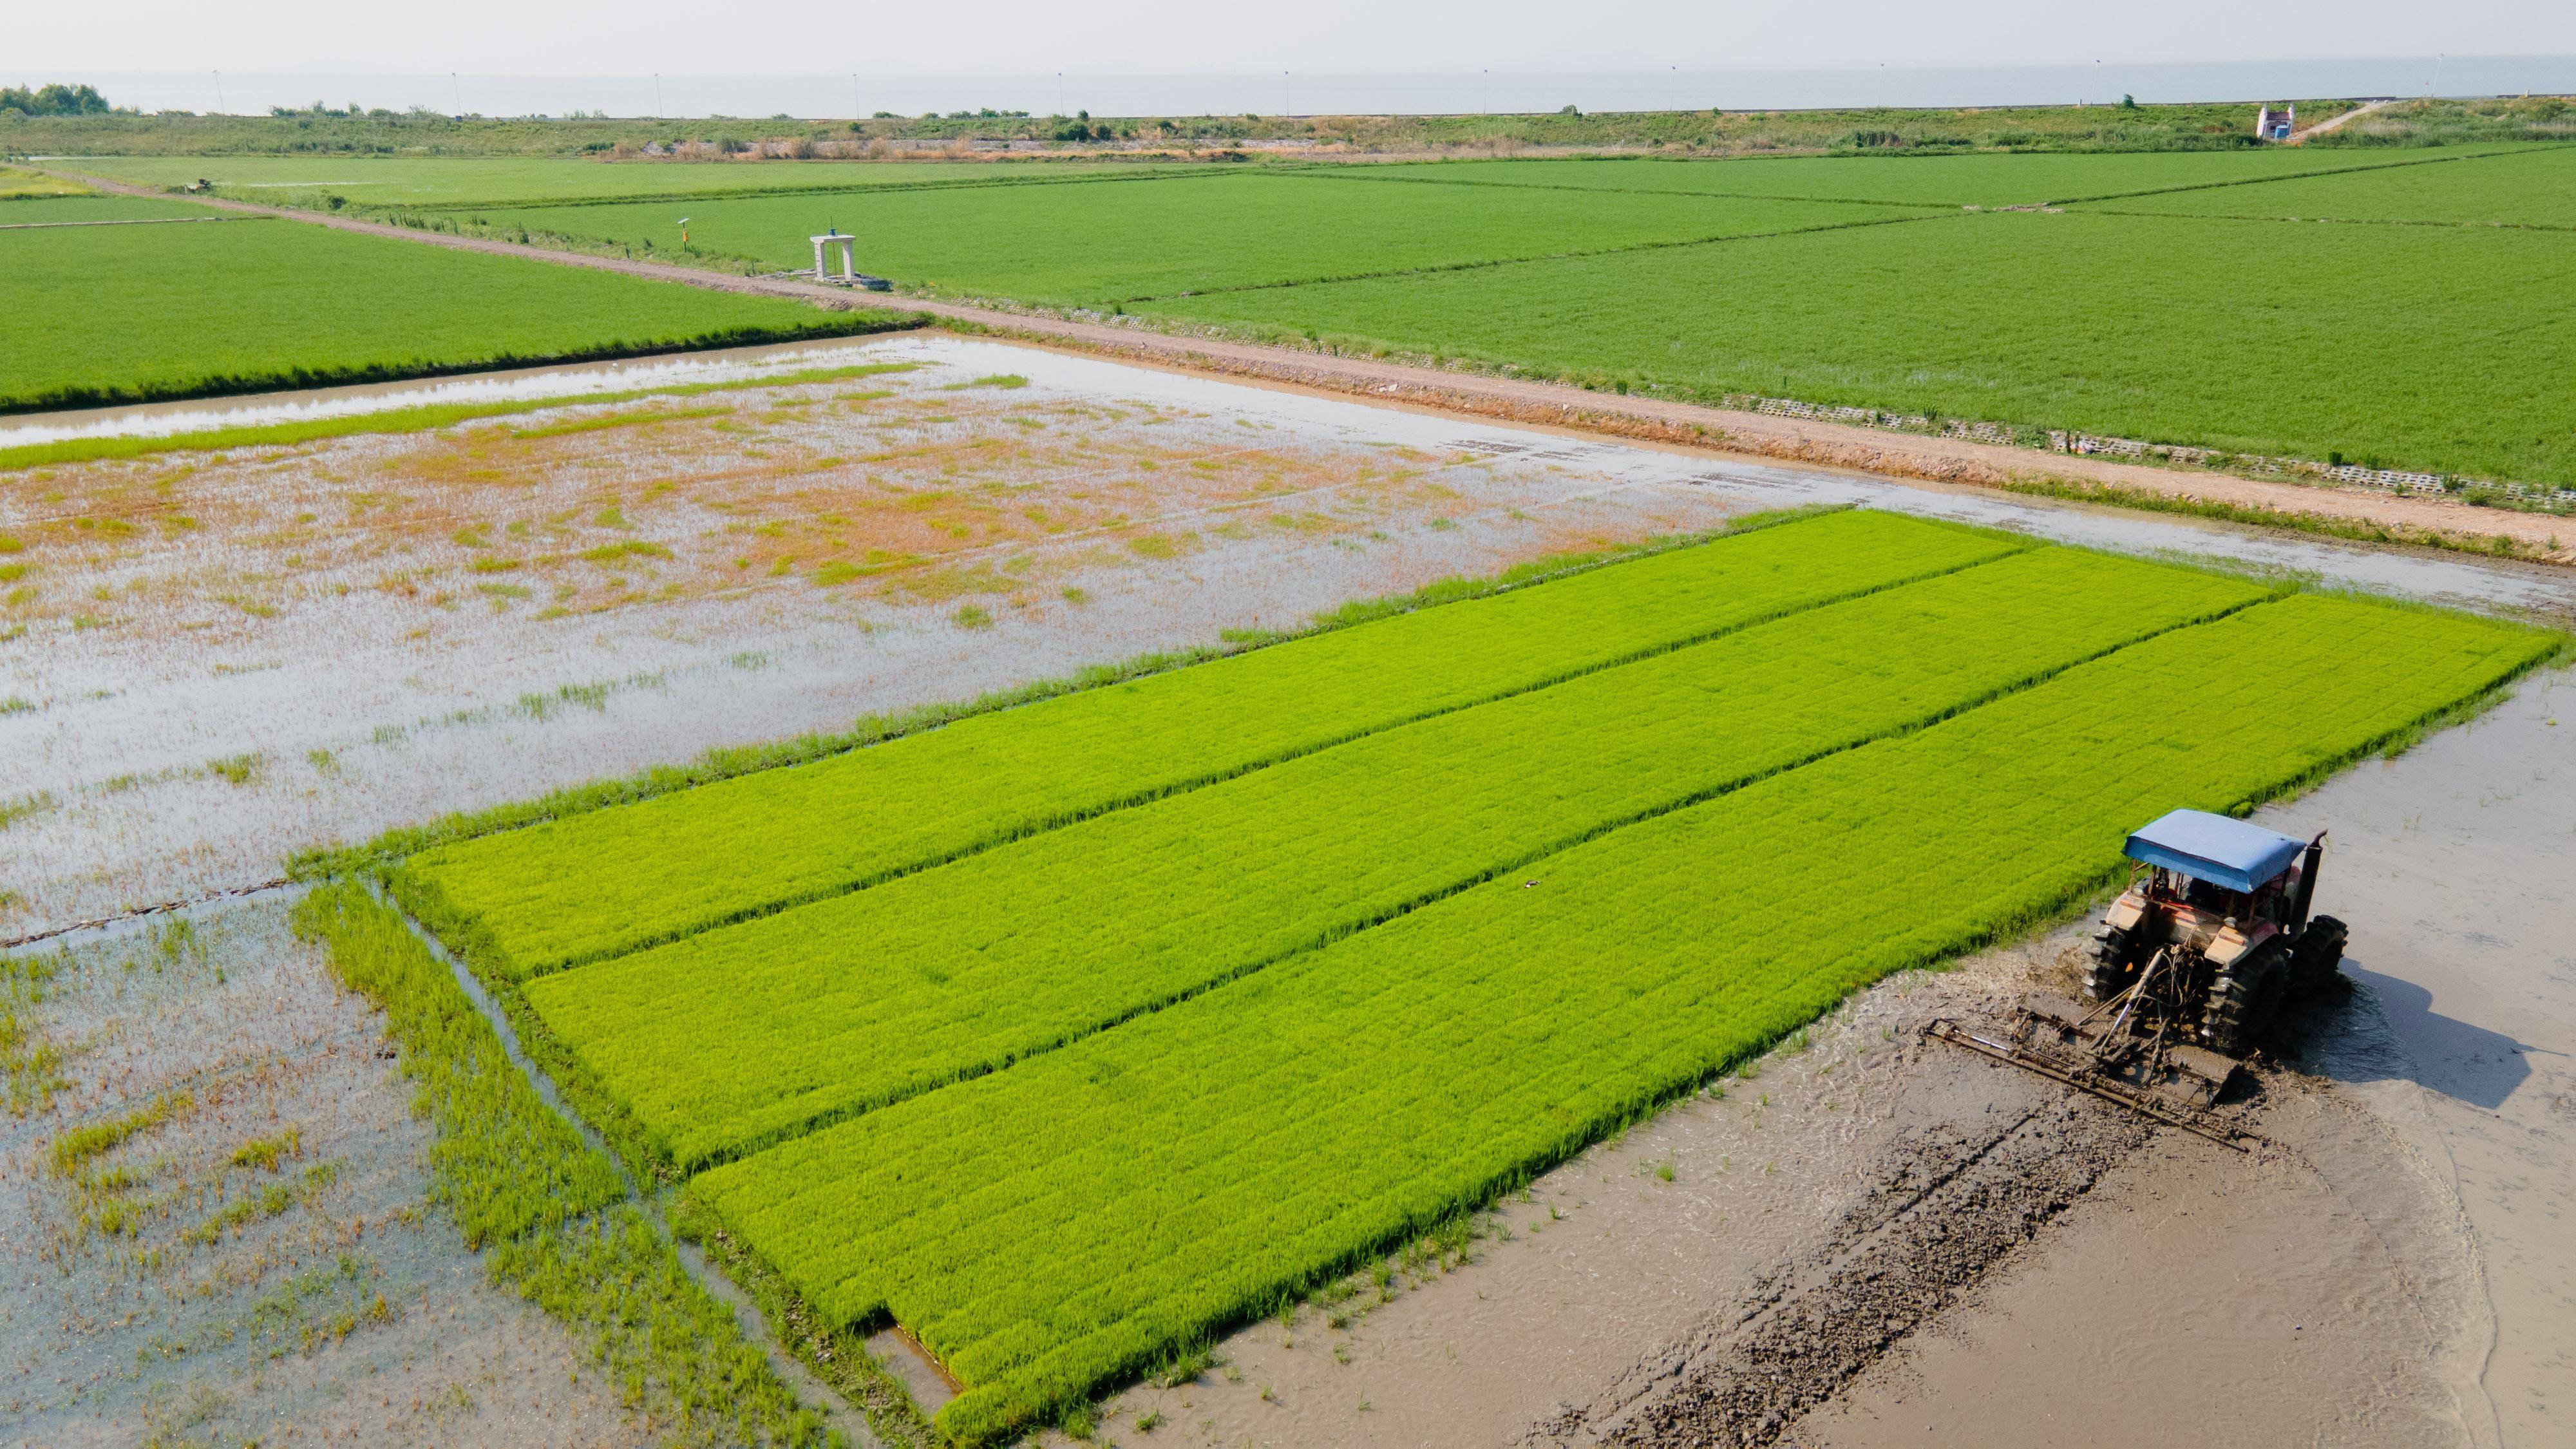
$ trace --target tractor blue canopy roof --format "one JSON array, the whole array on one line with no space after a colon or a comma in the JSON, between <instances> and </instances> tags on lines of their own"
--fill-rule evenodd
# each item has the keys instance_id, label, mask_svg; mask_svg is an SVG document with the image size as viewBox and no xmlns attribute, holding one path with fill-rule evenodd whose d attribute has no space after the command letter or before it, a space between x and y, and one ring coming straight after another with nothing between
<instances>
[{"instance_id":1,"label":"tractor blue canopy roof","mask_svg":"<svg viewBox=\"0 0 2576 1449\"><path fill-rule=\"evenodd\" d=\"M2229 817L2192 810L2175 810L2128 836L2125 853L2134 860L2170 869L2232 890L2249 892L2279 876L2306 846L2307 842Z\"/></svg>"}]
</instances>

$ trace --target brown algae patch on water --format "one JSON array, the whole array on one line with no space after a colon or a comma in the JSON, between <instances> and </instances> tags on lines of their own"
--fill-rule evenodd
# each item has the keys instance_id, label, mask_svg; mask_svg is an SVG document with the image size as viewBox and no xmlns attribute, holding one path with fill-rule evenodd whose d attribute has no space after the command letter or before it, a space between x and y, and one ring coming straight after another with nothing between
<instances>
[{"instance_id":1,"label":"brown algae patch on water","mask_svg":"<svg viewBox=\"0 0 2576 1449\"><path fill-rule=\"evenodd\" d=\"M27 1442L269 1442L302 1437L413 1441L427 1436L556 1446L621 1442L633 1433L615 1396L554 1324L493 1287L426 1190L430 1126L416 1118L366 1002L339 992L324 961L287 931L287 901L277 895L85 935L75 946L0 954L10 990L12 1084L36 1087L20 1064L41 1057L42 1089L16 1092L0 1125L0 1162L14 1191L0 1195L1 1316L11 1327L0 1396Z\"/></svg>"}]
</instances>

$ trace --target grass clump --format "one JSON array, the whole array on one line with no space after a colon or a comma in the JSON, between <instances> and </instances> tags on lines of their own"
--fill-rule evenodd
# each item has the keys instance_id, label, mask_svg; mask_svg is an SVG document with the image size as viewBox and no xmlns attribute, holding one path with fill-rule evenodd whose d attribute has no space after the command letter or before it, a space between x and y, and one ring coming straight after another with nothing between
<instances>
[{"instance_id":1,"label":"grass clump","mask_svg":"<svg viewBox=\"0 0 2576 1449\"><path fill-rule=\"evenodd\" d=\"M19 822L55 809L57 805L56 797L49 791L39 791L8 799L0 799L0 832Z\"/></svg>"},{"instance_id":2,"label":"grass clump","mask_svg":"<svg viewBox=\"0 0 2576 1449\"><path fill-rule=\"evenodd\" d=\"M211 775L237 787L248 787L265 774L265 754L253 752L219 758L208 762L206 768Z\"/></svg>"},{"instance_id":3,"label":"grass clump","mask_svg":"<svg viewBox=\"0 0 2576 1449\"><path fill-rule=\"evenodd\" d=\"M88 1163L117 1148L133 1137L196 1111L197 1103L193 1094L183 1091L158 1095L150 1103L118 1117L65 1132L56 1138L49 1149L50 1168L59 1176L74 1177Z\"/></svg>"},{"instance_id":4,"label":"grass clump","mask_svg":"<svg viewBox=\"0 0 2576 1449\"><path fill-rule=\"evenodd\" d=\"M278 1133L243 1143L228 1158L229 1165L273 1172L278 1170L282 1162L302 1156L302 1133L300 1127L291 1126Z\"/></svg>"},{"instance_id":5,"label":"grass clump","mask_svg":"<svg viewBox=\"0 0 2576 1449\"><path fill-rule=\"evenodd\" d=\"M758 1350L744 1341L729 1309L688 1276L672 1249L631 1202L615 1165L545 1104L453 975L401 921L354 880L317 886L294 909L298 937L323 946L340 981L385 1012L384 1032L399 1048L400 1071L416 1085L415 1109L433 1124L431 1196L452 1214L469 1245L484 1250L492 1281L543 1309L588 1341L592 1360L617 1386L622 1400L670 1443L816 1447L833 1441L817 1414L798 1404ZM243 1201L264 1211L277 1185Z\"/></svg>"},{"instance_id":6,"label":"grass clump","mask_svg":"<svg viewBox=\"0 0 2576 1449\"><path fill-rule=\"evenodd\" d=\"M28 953L0 955L0 1073L5 1073L10 1113L21 1118L50 1106L53 1095L71 1085L61 1072L66 1054L61 1044L50 1039L37 1010L50 994L56 968L54 959ZM13 892L0 891L0 908L20 904Z\"/></svg>"}]
</instances>

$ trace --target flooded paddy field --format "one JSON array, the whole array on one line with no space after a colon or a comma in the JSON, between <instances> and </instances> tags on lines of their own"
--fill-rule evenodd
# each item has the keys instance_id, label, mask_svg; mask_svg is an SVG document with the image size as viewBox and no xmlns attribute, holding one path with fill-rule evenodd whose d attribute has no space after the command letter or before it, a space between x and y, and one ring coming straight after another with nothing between
<instances>
[{"instance_id":1,"label":"flooded paddy field","mask_svg":"<svg viewBox=\"0 0 2576 1449\"><path fill-rule=\"evenodd\" d=\"M1225 629L1295 628L1321 609L1552 553L1705 528L1760 501L1654 478L1462 450L1449 424L977 343L905 340L777 355L768 365L791 370L892 369L837 381L570 408L438 431L53 467L0 480L0 534L17 541L0 667L0 801L11 801L0 861L16 892L0 929L16 932L270 877L284 852L746 742L845 728L860 714L948 700L1171 647L1217 644Z\"/></svg>"},{"instance_id":2,"label":"flooded paddy field","mask_svg":"<svg viewBox=\"0 0 2576 1449\"><path fill-rule=\"evenodd\" d=\"M1801 504L1859 503L2544 619L2576 617L2576 580L2551 568L2356 546L1513 428L1118 366L1024 347L927 335L159 412L45 427L184 430L343 408L574 394L548 409L442 428L0 473L0 774L0 938L275 877L285 853L642 768L1307 619L1348 601ZM1194 1381L1136 1386L1104 1406L1097 1433L1118 1444L1861 1443L1988 1439L2001 1401L2045 1444L2045 1384L2081 1376L2107 1422L2152 1427L2177 1393L2207 1398L2221 1442L2268 1443L2322 1424L2375 1443L2548 1443L2576 1300L2576 1262L2550 1232L2570 1199L2576 1003L2563 866L2576 797L2565 671L2535 675L2493 713L2264 813L2283 830L2335 832L2320 905L2352 921L2355 993L2276 1042L2254 1110L2283 1152L2243 1161L1914 1039L1929 1016L1989 1011L2056 973L2080 926L1866 991L1760 1067L1543 1177L1456 1241L1421 1245L1292 1315L1233 1334ZM428 1141L369 1012L287 928L288 889L8 949L10 1117L2 1121L0 1443L637 1443L657 1434L556 1323L492 1286L426 1189ZM2297 1353L2296 1390L2240 1366ZM2153 1351L2110 1362L2137 1324Z\"/></svg>"},{"instance_id":3,"label":"flooded paddy field","mask_svg":"<svg viewBox=\"0 0 2576 1449\"><path fill-rule=\"evenodd\" d=\"M393 1442L578 1446L629 1442L633 1431L616 1392L544 1315L492 1287L425 1190L430 1127L415 1117L371 1009L338 989L319 951L289 935L286 892L143 921L0 957L9 990L11 1110L0 1129L0 1443L16 1445Z\"/></svg>"}]
</instances>

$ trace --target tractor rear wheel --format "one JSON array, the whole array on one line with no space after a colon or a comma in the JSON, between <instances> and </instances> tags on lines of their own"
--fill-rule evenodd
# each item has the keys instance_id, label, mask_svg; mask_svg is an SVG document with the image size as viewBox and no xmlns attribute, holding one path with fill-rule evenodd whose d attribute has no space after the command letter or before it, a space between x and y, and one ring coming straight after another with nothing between
<instances>
[{"instance_id":1,"label":"tractor rear wheel","mask_svg":"<svg viewBox=\"0 0 2576 1449\"><path fill-rule=\"evenodd\" d=\"M2322 988L2337 975L2348 936L2348 927L2338 919L2330 916L2316 916L2303 930L2291 954L2290 983L2292 989L2303 994Z\"/></svg>"},{"instance_id":2,"label":"tractor rear wheel","mask_svg":"<svg viewBox=\"0 0 2576 1449\"><path fill-rule=\"evenodd\" d=\"M2220 969L2212 980L2203 1007L2200 1034L2205 1046L2228 1056L2241 1056L2252 1038L2266 1028L2288 984L2289 952L2276 937L2232 966Z\"/></svg>"},{"instance_id":3,"label":"tractor rear wheel","mask_svg":"<svg viewBox=\"0 0 2576 1449\"><path fill-rule=\"evenodd\" d=\"M2084 987L2088 999L2096 1003L2107 1002L2130 985L2132 944L2129 932L2107 926L2095 939L2095 945L2087 964Z\"/></svg>"}]
</instances>

